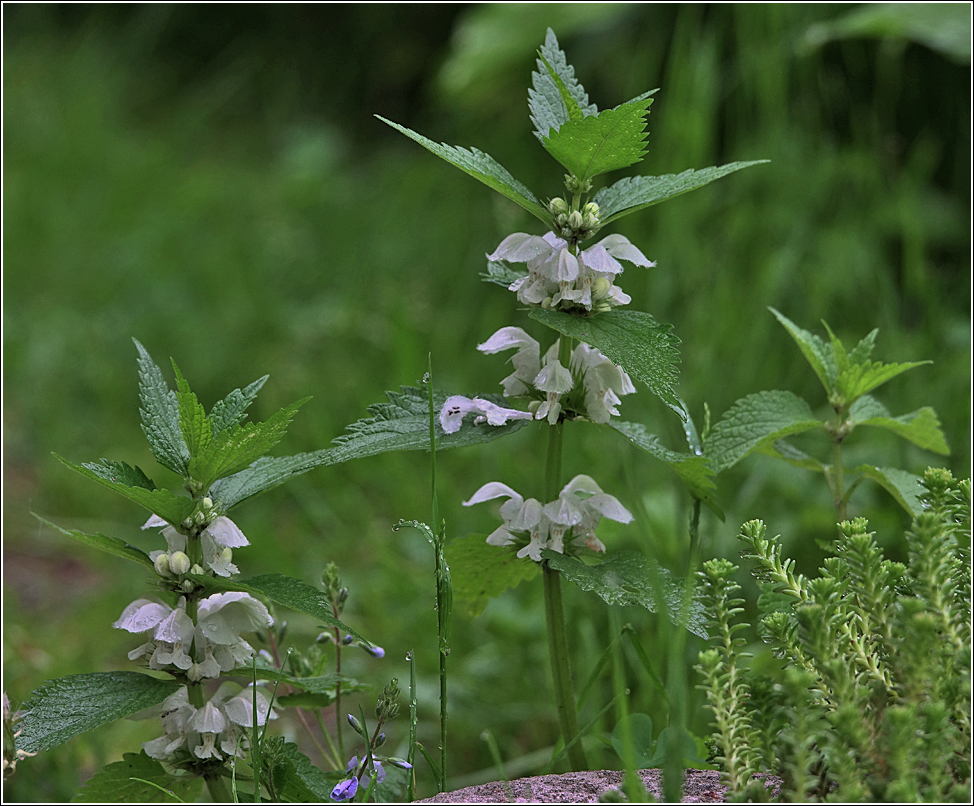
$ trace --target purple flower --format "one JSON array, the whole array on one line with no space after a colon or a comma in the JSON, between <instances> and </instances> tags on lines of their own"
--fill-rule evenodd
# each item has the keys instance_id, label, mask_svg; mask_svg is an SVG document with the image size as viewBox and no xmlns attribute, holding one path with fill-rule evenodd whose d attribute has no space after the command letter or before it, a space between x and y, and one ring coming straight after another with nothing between
<instances>
[{"instance_id":1,"label":"purple flower","mask_svg":"<svg viewBox=\"0 0 974 806\"><path fill-rule=\"evenodd\" d=\"M348 800L354 797L357 791L358 785L358 780L355 776L338 784L332 791L330 796L333 801L343 801Z\"/></svg>"}]
</instances>

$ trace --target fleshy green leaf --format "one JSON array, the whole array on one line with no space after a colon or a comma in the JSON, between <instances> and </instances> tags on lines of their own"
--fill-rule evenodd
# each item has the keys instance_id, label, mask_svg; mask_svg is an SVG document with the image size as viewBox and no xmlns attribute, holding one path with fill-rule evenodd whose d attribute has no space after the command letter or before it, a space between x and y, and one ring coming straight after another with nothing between
<instances>
[{"instance_id":1,"label":"fleshy green leaf","mask_svg":"<svg viewBox=\"0 0 974 806\"><path fill-rule=\"evenodd\" d=\"M934 408L926 407L898 417L893 417L883 404L868 395L863 395L849 409L849 419L855 426L862 425L884 428L893 432L922 448L943 455L949 455L950 451Z\"/></svg>"},{"instance_id":2,"label":"fleshy green leaf","mask_svg":"<svg viewBox=\"0 0 974 806\"><path fill-rule=\"evenodd\" d=\"M196 503L186 496L176 496L167 490L150 488L137 484L131 485L126 482L132 480L131 476L119 472L119 467L129 467L121 463L103 460L99 463L87 463L83 465L77 465L54 453L57 459L70 468L138 503L174 526L178 525L196 509Z\"/></svg>"},{"instance_id":3,"label":"fleshy green leaf","mask_svg":"<svg viewBox=\"0 0 974 806\"><path fill-rule=\"evenodd\" d=\"M212 577L203 575L189 574L187 576L203 587L208 594L226 591L242 591L252 595L265 597L276 603L296 611L308 614L329 626L336 627L366 643L372 645L354 630L333 615L330 601L322 591L300 580L278 574L267 574L238 581L220 577Z\"/></svg>"},{"instance_id":4,"label":"fleshy green leaf","mask_svg":"<svg viewBox=\"0 0 974 806\"><path fill-rule=\"evenodd\" d=\"M609 426L623 435L636 446L669 465L680 478L693 496L701 500L723 520L723 513L715 499L716 486L713 480L714 472L710 466L710 459L705 456L678 452L667 449L656 435L650 433L644 425L610 419Z\"/></svg>"},{"instance_id":5,"label":"fleshy green leaf","mask_svg":"<svg viewBox=\"0 0 974 806\"><path fill-rule=\"evenodd\" d=\"M192 776L175 777L169 774L160 762L148 757L144 751L138 753L123 753L123 759L109 764L87 781L72 799L72 802L109 803L195 802L201 794L204 784L202 777Z\"/></svg>"},{"instance_id":6,"label":"fleshy green leaf","mask_svg":"<svg viewBox=\"0 0 974 806\"><path fill-rule=\"evenodd\" d=\"M668 570L658 566L647 558L634 552L617 552L596 565L587 565L574 558L545 548L541 556L554 569L583 590L594 592L608 604L624 606L641 606L652 612L662 611L673 623L683 627L703 638L707 638L705 612L700 602L687 597L683 580L673 578Z\"/></svg>"},{"instance_id":7,"label":"fleshy green leaf","mask_svg":"<svg viewBox=\"0 0 974 806\"><path fill-rule=\"evenodd\" d=\"M631 213L698 188L741 169L768 162L767 160L737 162L695 170L689 169L678 174L655 176L645 176L627 177L599 190L592 199L599 207L599 218L602 226Z\"/></svg>"},{"instance_id":8,"label":"fleshy green leaf","mask_svg":"<svg viewBox=\"0 0 974 806\"><path fill-rule=\"evenodd\" d=\"M377 115L379 119L417 142L431 152L505 196L541 220L547 228L552 228L552 218L549 212L523 184L518 181L505 169L490 156L478 150L439 144L405 127L399 125Z\"/></svg>"},{"instance_id":9,"label":"fleshy green leaf","mask_svg":"<svg viewBox=\"0 0 974 806\"><path fill-rule=\"evenodd\" d=\"M715 424L706 445L706 453L712 459L714 472L720 473L751 453L786 436L822 427L822 422L816 419L807 403L801 398L788 391L761 391L747 396L735 402L720 421Z\"/></svg>"},{"instance_id":10,"label":"fleshy green leaf","mask_svg":"<svg viewBox=\"0 0 974 806\"><path fill-rule=\"evenodd\" d=\"M647 386L651 391L680 412L682 407L674 391L678 376L677 365L680 359L677 347L679 340L672 332L672 326L659 323L646 312L615 310L589 317L579 317L559 311L533 307L529 313L530 317L563 334L579 340L599 349L605 356L625 370L631 377Z\"/></svg>"},{"instance_id":11,"label":"fleshy green leaf","mask_svg":"<svg viewBox=\"0 0 974 806\"><path fill-rule=\"evenodd\" d=\"M146 350L137 340L133 339L138 350L140 407L143 430L148 440L151 452L162 465L182 476L187 474L190 457L189 451L184 441L180 427L179 409L175 392L169 389L158 366L154 363Z\"/></svg>"},{"instance_id":12,"label":"fleshy green leaf","mask_svg":"<svg viewBox=\"0 0 974 806\"><path fill-rule=\"evenodd\" d=\"M371 416L348 426L348 433L337 438L334 447L286 457L270 457L259 460L244 470L213 483L209 495L224 511L246 499L279 485L291 477L312 469L390 451L415 450L429 450L429 404L425 391L412 387L403 387L399 393L386 392L389 402L369 406ZM501 426L475 425L469 416L463 422L459 431L453 434L444 434L437 421L435 426L437 450L480 444L511 434L531 421L517 420ZM488 394L479 396L503 406L510 402L497 395ZM435 392L434 401L438 411L443 406L448 395Z\"/></svg>"},{"instance_id":13,"label":"fleshy green leaf","mask_svg":"<svg viewBox=\"0 0 974 806\"><path fill-rule=\"evenodd\" d=\"M203 452L195 456L190 465L190 474L207 489L215 480L231 475L248 467L280 441L299 407L311 398L305 398L279 411L263 422L238 425L223 431L207 445Z\"/></svg>"},{"instance_id":14,"label":"fleshy green leaf","mask_svg":"<svg viewBox=\"0 0 974 806\"><path fill-rule=\"evenodd\" d=\"M557 129L569 119L569 113L561 91L548 69L548 65L559 79L584 116L597 114L597 107L589 102L587 93L575 77L574 68L567 63L566 55L560 48L554 32L548 28L544 45L540 49L537 61L537 71L532 72L533 89L528 89L528 101L530 118L535 127L535 136L543 143L550 130Z\"/></svg>"},{"instance_id":15,"label":"fleshy green leaf","mask_svg":"<svg viewBox=\"0 0 974 806\"><path fill-rule=\"evenodd\" d=\"M154 570L153 562L144 551L118 538L98 534L90 535L77 530L67 530L34 514L36 519L47 526L90 547L98 549L112 555L124 558L140 564L150 570Z\"/></svg>"},{"instance_id":16,"label":"fleshy green leaf","mask_svg":"<svg viewBox=\"0 0 974 806\"><path fill-rule=\"evenodd\" d=\"M180 688L181 684L171 680L163 680L134 672L119 671L103 673L79 674L48 681L32 693L30 700L24 706L25 716L19 725L21 732L17 740L17 748L29 752L52 749L78 735L101 725L146 709L161 702Z\"/></svg>"},{"instance_id":17,"label":"fleshy green leaf","mask_svg":"<svg viewBox=\"0 0 974 806\"><path fill-rule=\"evenodd\" d=\"M652 98L644 98L639 101L630 103L589 116L569 120L556 130L551 130L542 142L546 150L573 175L583 182L601 174L627 167L640 161L645 154L646 144L645 120Z\"/></svg>"},{"instance_id":18,"label":"fleshy green leaf","mask_svg":"<svg viewBox=\"0 0 974 806\"><path fill-rule=\"evenodd\" d=\"M924 511L919 497L922 490L919 477L913 474L898 468L884 467L876 467L864 464L854 469L851 473L859 473L877 482L892 495L904 510L915 516Z\"/></svg>"},{"instance_id":19,"label":"fleshy green leaf","mask_svg":"<svg viewBox=\"0 0 974 806\"><path fill-rule=\"evenodd\" d=\"M476 616L483 612L490 598L496 597L524 581L535 577L539 572L539 566L529 559L517 558L515 549L486 544L486 535L473 534L455 539L447 544L444 553L451 570L454 594L465 602L468 611L471 616Z\"/></svg>"},{"instance_id":20,"label":"fleshy green leaf","mask_svg":"<svg viewBox=\"0 0 974 806\"><path fill-rule=\"evenodd\" d=\"M769 309L790 334L820 380L828 395L834 390L836 379L838 374L832 349L818 336L799 327L785 316L773 308Z\"/></svg>"},{"instance_id":21,"label":"fleshy green leaf","mask_svg":"<svg viewBox=\"0 0 974 806\"><path fill-rule=\"evenodd\" d=\"M243 389L235 389L224 398L213 406L209 416L214 437L224 430L232 427L242 421L246 416L246 410L256 397L259 391L268 379L270 375L265 375Z\"/></svg>"},{"instance_id":22,"label":"fleshy green leaf","mask_svg":"<svg viewBox=\"0 0 974 806\"><path fill-rule=\"evenodd\" d=\"M213 429L203 407L199 402L197 396L193 393L174 360L172 360L177 386L176 394L178 405L180 429L191 458L190 465L190 473L192 473L194 461L208 447L213 437Z\"/></svg>"}]
</instances>

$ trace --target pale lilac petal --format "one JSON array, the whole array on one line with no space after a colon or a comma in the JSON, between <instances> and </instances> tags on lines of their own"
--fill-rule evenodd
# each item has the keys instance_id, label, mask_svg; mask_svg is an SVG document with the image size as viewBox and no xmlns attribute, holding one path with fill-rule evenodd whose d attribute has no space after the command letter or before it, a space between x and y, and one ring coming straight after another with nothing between
<instances>
[{"instance_id":1,"label":"pale lilac petal","mask_svg":"<svg viewBox=\"0 0 974 806\"><path fill-rule=\"evenodd\" d=\"M469 506L480 503L500 497L507 497L518 501L520 507L520 502L524 502L522 496L507 485L499 482L492 482L484 485L476 491L472 497L467 501L463 502L463 506Z\"/></svg>"},{"instance_id":2,"label":"pale lilac petal","mask_svg":"<svg viewBox=\"0 0 974 806\"><path fill-rule=\"evenodd\" d=\"M217 544L222 547L236 548L250 545L248 540L234 522L225 516L219 516L210 523L206 530Z\"/></svg>"},{"instance_id":3,"label":"pale lilac petal","mask_svg":"<svg viewBox=\"0 0 974 806\"><path fill-rule=\"evenodd\" d=\"M639 249L623 236L618 234L612 234L601 240L597 245L601 246L612 256L626 261L638 266L647 267L654 267L656 263L647 259Z\"/></svg>"},{"instance_id":4,"label":"pale lilac petal","mask_svg":"<svg viewBox=\"0 0 974 806\"><path fill-rule=\"evenodd\" d=\"M525 348L532 349L535 353L539 353L540 347L539 343L522 329L518 327L503 327L497 331L486 341L478 346L478 350L485 353L492 354L505 350L516 348L520 350Z\"/></svg>"},{"instance_id":5,"label":"pale lilac petal","mask_svg":"<svg viewBox=\"0 0 974 806\"><path fill-rule=\"evenodd\" d=\"M459 395L455 395L448 398L445 402L439 416L439 420L442 428L445 433L450 434L457 432L460 428L464 414L476 409L475 405L471 399Z\"/></svg>"},{"instance_id":6,"label":"pale lilac petal","mask_svg":"<svg viewBox=\"0 0 974 806\"><path fill-rule=\"evenodd\" d=\"M517 263L524 263L531 259L550 252L552 247L542 237L521 233L514 233L504 239L493 253L487 256L489 260L504 260Z\"/></svg>"},{"instance_id":7,"label":"pale lilac petal","mask_svg":"<svg viewBox=\"0 0 974 806\"><path fill-rule=\"evenodd\" d=\"M153 514L150 517L141 528L144 530L151 528L164 527L168 525L167 522L157 515Z\"/></svg>"},{"instance_id":8,"label":"pale lilac petal","mask_svg":"<svg viewBox=\"0 0 974 806\"><path fill-rule=\"evenodd\" d=\"M585 507L593 509L597 511L603 516L615 521L626 524L633 521L633 515L613 496L608 494L600 493L587 498L583 503Z\"/></svg>"},{"instance_id":9,"label":"pale lilac petal","mask_svg":"<svg viewBox=\"0 0 974 806\"><path fill-rule=\"evenodd\" d=\"M569 496L579 492L594 493L602 493L603 491L599 486L590 476L583 474L579 474L569 481L561 491L560 496Z\"/></svg>"},{"instance_id":10,"label":"pale lilac petal","mask_svg":"<svg viewBox=\"0 0 974 806\"><path fill-rule=\"evenodd\" d=\"M112 626L121 629L134 633L145 632L153 628L161 622L172 612L172 608L164 604L146 599L138 599L127 606L119 618Z\"/></svg>"},{"instance_id":11,"label":"pale lilac petal","mask_svg":"<svg viewBox=\"0 0 974 806\"><path fill-rule=\"evenodd\" d=\"M608 251L599 243L583 251L581 256L582 261L587 268L597 273L614 275L622 272L624 267L610 255Z\"/></svg>"},{"instance_id":12,"label":"pale lilac petal","mask_svg":"<svg viewBox=\"0 0 974 806\"><path fill-rule=\"evenodd\" d=\"M534 386L539 390L561 394L570 391L575 385L570 371L562 366L557 359L548 363L543 367L534 380Z\"/></svg>"}]
</instances>

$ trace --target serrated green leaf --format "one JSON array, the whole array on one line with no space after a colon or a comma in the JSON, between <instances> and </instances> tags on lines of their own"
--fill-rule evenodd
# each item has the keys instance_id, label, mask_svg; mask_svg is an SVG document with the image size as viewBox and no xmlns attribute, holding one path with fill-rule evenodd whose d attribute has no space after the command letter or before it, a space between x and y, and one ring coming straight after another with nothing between
<instances>
[{"instance_id":1,"label":"serrated green leaf","mask_svg":"<svg viewBox=\"0 0 974 806\"><path fill-rule=\"evenodd\" d=\"M815 418L808 404L790 391L760 391L736 401L719 422L715 424L706 445L706 454L712 459L714 472L719 473L735 464L749 454L786 436L823 427L822 422Z\"/></svg>"},{"instance_id":2,"label":"serrated green leaf","mask_svg":"<svg viewBox=\"0 0 974 806\"><path fill-rule=\"evenodd\" d=\"M263 422L242 424L223 431L199 455L195 456L190 465L190 474L206 489L216 480L236 473L248 467L280 441L297 411L309 398L305 398L279 411Z\"/></svg>"},{"instance_id":3,"label":"serrated green leaf","mask_svg":"<svg viewBox=\"0 0 974 806\"><path fill-rule=\"evenodd\" d=\"M758 447L756 452L785 461L793 466L825 474L826 467L821 461L796 448L782 439L773 442L765 443Z\"/></svg>"},{"instance_id":4,"label":"serrated green leaf","mask_svg":"<svg viewBox=\"0 0 974 806\"><path fill-rule=\"evenodd\" d=\"M587 94L575 77L574 68L568 64L566 55L560 48L554 32L549 27L544 45L540 49L537 61L537 70L531 73L533 89L528 89L528 101L530 118L535 127L534 135L543 143L550 129L557 129L569 119L569 113L560 89L546 67L545 62L560 79L563 85L583 115L593 115L598 113L597 107L589 102Z\"/></svg>"},{"instance_id":5,"label":"serrated green leaf","mask_svg":"<svg viewBox=\"0 0 974 806\"><path fill-rule=\"evenodd\" d=\"M877 482L909 513L914 516L919 515L923 510L919 497L922 490L919 477L913 474L898 468L878 467L864 464L849 472L859 473Z\"/></svg>"},{"instance_id":6,"label":"serrated green leaf","mask_svg":"<svg viewBox=\"0 0 974 806\"><path fill-rule=\"evenodd\" d=\"M689 169L678 174L655 176L627 177L599 190L592 199L599 207L599 217L602 226L629 214L698 188L741 169L768 162L768 160L738 162L696 170Z\"/></svg>"},{"instance_id":7,"label":"serrated green leaf","mask_svg":"<svg viewBox=\"0 0 974 806\"><path fill-rule=\"evenodd\" d=\"M334 775L329 776L314 765L308 757L301 753L296 744L288 742L283 745L284 755L290 765L286 784L282 792L278 793L281 802L307 803L331 803L331 792L337 780Z\"/></svg>"},{"instance_id":8,"label":"serrated green leaf","mask_svg":"<svg viewBox=\"0 0 974 806\"><path fill-rule=\"evenodd\" d=\"M565 83L547 61L543 55L539 55L539 59L544 66L550 78L555 84L568 116L568 120L579 120L585 115L577 101L572 95Z\"/></svg>"},{"instance_id":9,"label":"serrated green leaf","mask_svg":"<svg viewBox=\"0 0 974 806\"><path fill-rule=\"evenodd\" d=\"M192 473L193 462L199 454L205 451L213 438L213 429L203 407L179 369L175 361L171 359L177 383L176 395L178 404L180 430L190 455L190 473Z\"/></svg>"},{"instance_id":10,"label":"serrated green leaf","mask_svg":"<svg viewBox=\"0 0 974 806\"><path fill-rule=\"evenodd\" d=\"M184 496L176 496L164 489L148 489L144 486L130 485L119 479L130 478L119 474L119 467L124 464L105 460L100 463L87 463L83 465L77 465L56 454L52 454L60 461L68 467L134 501L175 526L179 524L195 510L197 504L191 499Z\"/></svg>"},{"instance_id":11,"label":"serrated green leaf","mask_svg":"<svg viewBox=\"0 0 974 806\"><path fill-rule=\"evenodd\" d=\"M49 527L90 547L103 551L109 554L127 559L142 565L150 570L154 570L154 563L144 551L118 538L97 534L87 534L77 530L67 530L36 515L33 516L39 521Z\"/></svg>"},{"instance_id":12,"label":"serrated green leaf","mask_svg":"<svg viewBox=\"0 0 974 806\"><path fill-rule=\"evenodd\" d=\"M849 420L856 426L863 425L883 428L889 430L910 441L919 447L943 455L950 455L950 450L935 411L929 406L898 417L893 417L883 404L868 395L863 395L851 406L849 412Z\"/></svg>"},{"instance_id":13,"label":"serrated green leaf","mask_svg":"<svg viewBox=\"0 0 974 806\"><path fill-rule=\"evenodd\" d=\"M542 142L546 150L573 175L583 182L605 173L627 167L640 161L645 154L646 118L652 98L645 98L641 101L622 105L613 109L604 110L596 115L569 120L556 130L551 130Z\"/></svg>"},{"instance_id":14,"label":"serrated green leaf","mask_svg":"<svg viewBox=\"0 0 974 806\"><path fill-rule=\"evenodd\" d=\"M178 777L170 775L159 761L149 758L143 751L138 754L125 752L121 761L110 763L86 782L73 798L72 802L108 803L195 802L201 794L204 784L203 777L186 775Z\"/></svg>"},{"instance_id":15,"label":"serrated green leaf","mask_svg":"<svg viewBox=\"0 0 974 806\"><path fill-rule=\"evenodd\" d=\"M180 688L181 684L171 680L162 680L135 672L117 672L79 674L47 681L33 693L23 709L26 713L19 725L21 732L17 739L17 748L31 753L55 747L78 735L101 725L146 709L161 702Z\"/></svg>"},{"instance_id":16,"label":"serrated green leaf","mask_svg":"<svg viewBox=\"0 0 974 806\"><path fill-rule=\"evenodd\" d=\"M678 452L667 449L656 435L651 434L644 425L615 420L610 420L608 426L617 431L628 439L636 446L669 465L684 483L692 495L702 501L723 520L723 513L716 501L716 486L713 479L714 473L710 466L710 459L705 456Z\"/></svg>"},{"instance_id":17,"label":"serrated green leaf","mask_svg":"<svg viewBox=\"0 0 974 806\"><path fill-rule=\"evenodd\" d=\"M828 395L834 390L837 376L837 369L831 346L826 344L820 337L799 327L785 316L773 308L768 308L787 330L820 380Z\"/></svg>"},{"instance_id":18,"label":"serrated green leaf","mask_svg":"<svg viewBox=\"0 0 974 806\"><path fill-rule=\"evenodd\" d=\"M878 334L878 329L874 329L856 345L854 349L848 353L848 359L851 364L863 364L867 362L874 348L876 338Z\"/></svg>"},{"instance_id":19,"label":"serrated green leaf","mask_svg":"<svg viewBox=\"0 0 974 806\"><path fill-rule=\"evenodd\" d=\"M246 417L246 410L255 399L259 391L268 379L270 375L265 375L243 389L235 389L222 400L214 405L209 416L214 438L221 432L236 425Z\"/></svg>"},{"instance_id":20,"label":"serrated green leaf","mask_svg":"<svg viewBox=\"0 0 974 806\"><path fill-rule=\"evenodd\" d=\"M446 545L444 553L451 570L454 595L465 602L468 611L471 616L476 616L483 612L490 598L494 598L525 581L534 577L539 573L539 566L531 560L516 557L516 550L487 544L485 535L472 534L451 541Z\"/></svg>"},{"instance_id":21,"label":"serrated green leaf","mask_svg":"<svg viewBox=\"0 0 974 806\"><path fill-rule=\"evenodd\" d=\"M677 365L680 359L677 347L679 340L672 332L672 326L659 323L646 312L615 310L589 317L578 317L563 312L534 307L529 313L530 317L561 333L597 348L609 359L624 369L631 377L647 386L651 391L680 412L682 407L675 393L675 387L678 377Z\"/></svg>"},{"instance_id":22,"label":"serrated green leaf","mask_svg":"<svg viewBox=\"0 0 974 806\"><path fill-rule=\"evenodd\" d=\"M425 391L412 387L402 387L400 393L386 392L389 402L370 406L368 410L373 415L348 426L348 433L337 438L334 447L286 457L270 457L259 460L244 470L215 482L210 489L210 497L225 511L246 499L277 486L291 477L313 469L390 451L429 450L429 404ZM508 435L531 423L525 420L517 420L501 426L477 425L468 416L455 434L445 434L437 421L435 426L437 450L480 444ZM487 394L478 396L504 406L510 402L497 395ZM435 392L434 401L438 411L443 406L448 395Z\"/></svg>"},{"instance_id":23,"label":"serrated green leaf","mask_svg":"<svg viewBox=\"0 0 974 806\"><path fill-rule=\"evenodd\" d=\"M300 580L279 574L267 574L242 580L233 580L226 578L192 574L185 575L203 587L207 595L225 591L240 591L269 599L275 603L312 616L330 627L336 627L371 646L370 642L333 615L330 601L322 591Z\"/></svg>"},{"instance_id":24,"label":"serrated green leaf","mask_svg":"<svg viewBox=\"0 0 974 806\"><path fill-rule=\"evenodd\" d=\"M642 555L634 552L615 553L596 565L587 565L574 558L545 548L541 555L550 567L560 572L566 579L586 591L594 592L609 605L640 606L652 612L662 611L672 622L687 629L702 638L707 638L705 613L701 603L686 596L684 581L674 578L667 569L661 567Z\"/></svg>"},{"instance_id":25,"label":"serrated green leaf","mask_svg":"<svg viewBox=\"0 0 974 806\"><path fill-rule=\"evenodd\" d=\"M507 289L515 282L526 276L527 271L515 269L511 264L501 260L502 261L488 261L487 271L481 273L481 277L483 281L493 283Z\"/></svg>"},{"instance_id":26,"label":"serrated green leaf","mask_svg":"<svg viewBox=\"0 0 974 806\"><path fill-rule=\"evenodd\" d=\"M184 441L180 427L179 409L176 395L167 385L160 370L140 342L133 339L138 351L140 411L143 429L154 457L164 466L182 476L186 476L190 458L189 451Z\"/></svg>"},{"instance_id":27,"label":"serrated green leaf","mask_svg":"<svg viewBox=\"0 0 974 806\"><path fill-rule=\"evenodd\" d=\"M836 390L842 397L847 405L896 376L908 370L921 365L932 363L931 361L921 361L917 362L886 364L879 362L869 362L862 364L851 364L840 371L835 384Z\"/></svg>"},{"instance_id":28,"label":"serrated green leaf","mask_svg":"<svg viewBox=\"0 0 974 806\"><path fill-rule=\"evenodd\" d=\"M437 156L441 158L505 196L538 218L550 229L552 225L552 216L529 190L490 156L474 148L468 149L448 145L444 143L439 144L407 128L376 115L378 119L409 137Z\"/></svg>"}]
</instances>

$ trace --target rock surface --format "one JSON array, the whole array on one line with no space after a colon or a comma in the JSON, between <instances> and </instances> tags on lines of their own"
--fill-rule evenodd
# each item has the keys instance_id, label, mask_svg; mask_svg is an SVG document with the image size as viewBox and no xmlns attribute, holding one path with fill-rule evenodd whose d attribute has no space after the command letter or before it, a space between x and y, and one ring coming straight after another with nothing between
<instances>
[{"instance_id":1,"label":"rock surface","mask_svg":"<svg viewBox=\"0 0 974 806\"><path fill-rule=\"evenodd\" d=\"M417 803L596 803L605 791L621 786L623 772L600 770L523 778L507 782L492 782L440 794ZM682 803L724 802L726 789L720 782L719 773L715 771L688 769L685 773ZM662 775L658 768L638 771L646 788L658 801L662 799ZM780 780L768 775L765 786L773 787L772 799L780 793Z\"/></svg>"}]
</instances>

